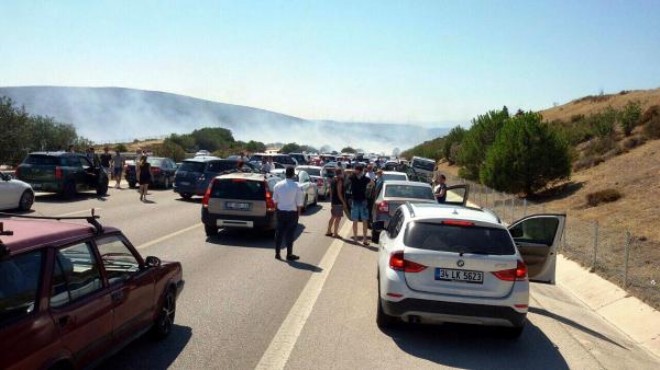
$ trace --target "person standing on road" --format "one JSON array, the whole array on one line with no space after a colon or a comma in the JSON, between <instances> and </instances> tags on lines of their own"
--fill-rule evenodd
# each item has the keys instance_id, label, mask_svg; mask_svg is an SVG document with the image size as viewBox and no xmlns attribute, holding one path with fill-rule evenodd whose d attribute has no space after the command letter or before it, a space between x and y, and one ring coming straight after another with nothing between
<instances>
[{"instance_id":1,"label":"person standing on road","mask_svg":"<svg viewBox=\"0 0 660 370\"><path fill-rule=\"evenodd\" d=\"M281 259L280 249L283 241L285 242L287 250L286 260L297 260L300 258L293 254L293 245L295 234L303 204L303 192L299 185L294 179L295 171L293 167L287 167L285 171L286 178L275 185L273 191L273 199L276 209L277 225L275 239L275 259Z\"/></svg>"},{"instance_id":2,"label":"person standing on road","mask_svg":"<svg viewBox=\"0 0 660 370\"><path fill-rule=\"evenodd\" d=\"M119 189L122 176L123 169L125 161L120 152L117 148L115 154L112 158L112 161L113 175L116 182L115 188Z\"/></svg>"},{"instance_id":3,"label":"person standing on road","mask_svg":"<svg viewBox=\"0 0 660 370\"><path fill-rule=\"evenodd\" d=\"M446 178L444 174L439 174L437 177L438 184L434 187L434 194L438 203L445 203L446 199L447 187L446 183Z\"/></svg>"},{"instance_id":4,"label":"person standing on road","mask_svg":"<svg viewBox=\"0 0 660 370\"><path fill-rule=\"evenodd\" d=\"M104 150L104 151L100 156L100 163L103 170L108 174L113 175L111 174L110 173L110 163L112 159L112 155L109 151L109 147L105 145Z\"/></svg>"},{"instance_id":5,"label":"person standing on road","mask_svg":"<svg viewBox=\"0 0 660 370\"><path fill-rule=\"evenodd\" d=\"M142 156L139 162L139 166L136 166L136 171L138 171L138 181L140 185L140 201L147 201L146 196L148 191L148 187L151 183L151 170L150 165L147 161L147 156Z\"/></svg>"},{"instance_id":6,"label":"person standing on road","mask_svg":"<svg viewBox=\"0 0 660 370\"><path fill-rule=\"evenodd\" d=\"M270 173L271 169L272 169L271 165L266 157L264 156L263 158L262 156L261 172L266 173Z\"/></svg>"},{"instance_id":7,"label":"person standing on road","mask_svg":"<svg viewBox=\"0 0 660 370\"><path fill-rule=\"evenodd\" d=\"M370 241L367 239L368 221L367 196L367 187L371 181L371 180L364 175L363 171L364 169L362 164L357 164L355 168L350 180L351 182L352 199L351 214L353 233L353 239L357 244L357 234L358 222L362 222L363 226L363 245L368 246Z\"/></svg>"},{"instance_id":8,"label":"person standing on road","mask_svg":"<svg viewBox=\"0 0 660 370\"><path fill-rule=\"evenodd\" d=\"M365 177L369 178L369 180L375 181L376 177L376 175L373 170L373 164L371 163L369 163L366 168L365 175Z\"/></svg>"},{"instance_id":9,"label":"person standing on road","mask_svg":"<svg viewBox=\"0 0 660 370\"><path fill-rule=\"evenodd\" d=\"M328 223L328 227L325 236L333 236L331 229L334 231L334 237L339 239L338 228L346 206L346 202L343 193L344 195L343 176L342 171L339 167L336 171L331 183L331 217Z\"/></svg>"}]
</instances>

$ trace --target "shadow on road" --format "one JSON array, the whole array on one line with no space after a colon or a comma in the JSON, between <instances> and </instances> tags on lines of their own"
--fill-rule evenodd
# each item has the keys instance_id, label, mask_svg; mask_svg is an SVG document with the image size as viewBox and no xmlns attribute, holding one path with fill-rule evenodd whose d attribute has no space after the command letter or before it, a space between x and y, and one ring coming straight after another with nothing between
<instances>
[{"instance_id":1,"label":"shadow on road","mask_svg":"<svg viewBox=\"0 0 660 370\"><path fill-rule=\"evenodd\" d=\"M54 193L47 194L37 194L35 197L35 202L44 203L68 203L77 202L95 199L104 203L111 194L107 194L102 196L97 195L94 193L78 193L74 197L69 199L65 198L58 194Z\"/></svg>"},{"instance_id":2,"label":"shadow on road","mask_svg":"<svg viewBox=\"0 0 660 370\"><path fill-rule=\"evenodd\" d=\"M274 231L261 231L249 229L221 229L218 234L211 237L207 237L206 242L208 243L232 247L245 247L274 249ZM295 242L305 230L305 226L303 224L299 223L294 236L294 250L295 248Z\"/></svg>"},{"instance_id":3,"label":"shadow on road","mask_svg":"<svg viewBox=\"0 0 660 370\"><path fill-rule=\"evenodd\" d=\"M383 332L390 336L401 349L412 355L444 366L460 368L525 369L541 368L552 369L569 369L568 365L555 344L550 341L540 329L528 322L524 332L518 340L510 340L505 338L494 328L469 325L446 324L437 326L433 325L412 325L406 324Z\"/></svg>"},{"instance_id":4,"label":"shadow on road","mask_svg":"<svg viewBox=\"0 0 660 370\"><path fill-rule=\"evenodd\" d=\"M310 216L315 214L319 212L323 209L321 205L319 204L315 205L309 205L305 211L302 215L302 217ZM328 220L329 218L329 211L328 213Z\"/></svg>"},{"instance_id":5,"label":"shadow on road","mask_svg":"<svg viewBox=\"0 0 660 370\"><path fill-rule=\"evenodd\" d=\"M297 269L303 270L310 271L314 273L319 273L323 271L323 269L317 266L308 263L297 261L292 261L282 260L284 261L290 266Z\"/></svg>"},{"instance_id":6,"label":"shadow on road","mask_svg":"<svg viewBox=\"0 0 660 370\"><path fill-rule=\"evenodd\" d=\"M606 341L617 346L621 348L627 348L614 341L600 333L595 331L576 322L563 316L553 313L541 308L534 307L530 307L529 312L545 316L555 320L579 330L588 334L601 340Z\"/></svg>"},{"instance_id":7,"label":"shadow on road","mask_svg":"<svg viewBox=\"0 0 660 370\"><path fill-rule=\"evenodd\" d=\"M192 328L175 324L170 335L165 339L161 341L154 341L147 335L143 336L130 344L122 350L102 363L97 369L105 370L128 369L166 369L170 367L181 353L189 342L192 336Z\"/></svg>"}]
</instances>

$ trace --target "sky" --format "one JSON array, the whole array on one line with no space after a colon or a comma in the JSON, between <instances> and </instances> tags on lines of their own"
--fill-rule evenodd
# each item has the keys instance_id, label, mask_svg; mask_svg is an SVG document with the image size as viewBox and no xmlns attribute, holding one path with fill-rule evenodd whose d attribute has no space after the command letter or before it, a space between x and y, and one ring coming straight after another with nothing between
<instances>
[{"instance_id":1,"label":"sky","mask_svg":"<svg viewBox=\"0 0 660 370\"><path fill-rule=\"evenodd\" d=\"M540 110L587 95L660 87L660 0L622 0L428 1L353 0L349 1L228 1L208 0L54 1L0 0L0 86L48 85L98 87L122 87L169 92L215 101L261 108L308 119L411 123L427 125L467 122L478 115L506 105L511 109Z\"/></svg>"}]
</instances>

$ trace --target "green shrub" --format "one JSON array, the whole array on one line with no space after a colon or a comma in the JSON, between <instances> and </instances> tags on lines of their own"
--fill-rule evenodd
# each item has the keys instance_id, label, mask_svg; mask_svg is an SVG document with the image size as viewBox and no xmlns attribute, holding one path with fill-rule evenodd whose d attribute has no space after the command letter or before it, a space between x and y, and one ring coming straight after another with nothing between
<instances>
[{"instance_id":1,"label":"green shrub","mask_svg":"<svg viewBox=\"0 0 660 370\"><path fill-rule=\"evenodd\" d=\"M618 120L623 132L624 132L625 136L629 136L634 128L638 123L641 117L641 105L639 101L629 101L623 109L623 110L618 113Z\"/></svg>"},{"instance_id":2,"label":"green shrub","mask_svg":"<svg viewBox=\"0 0 660 370\"><path fill-rule=\"evenodd\" d=\"M480 170L484 162L488 148L493 144L498 133L505 123L510 118L508 110L505 106L501 111L490 111L484 115L481 115L472 121L472 125L465 135L461 144L461 149L458 156L458 163L461 167L462 173L464 177L470 180L478 180L480 177Z\"/></svg>"},{"instance_id":3,"label":"green shrub","mask_svg":"<svg viewBox=\"0 0 660 370\"><path fill-rule=\"evenodd\" d=\"M591 140L588 145L585 149L585 153L587 156L596 155L601 155L606 153L616 148L617 147L616 142L610 135L605 137L598 137Z\"/></svg>"},{"instance_id":4,"label":"green shrub","mask_svg":"<svg viewBox=\"0 0 660 370\"><path fill-rule=\"evenodd\" d=\"M442 148L443 153L443 157L448 161L450 165L456 163L458 159L458 152L457 148L461 149L460 148L461 143L467 131L460 126L453 127L445 138Z\"/></svg>"},{"instance_id":5,"label":"green shrub","mask_svg":"<svg viewBox=\"0 0 660 370\"><path fill-rule=\"evenodd\" d=\"M622 194L618 190L614 189L606 189L599 191L590 193L586 195L586 199L587 205L592 206L590 207L595 207L603 203L608 203L616 201L622 197Z\"/></svg>"}]
</instances>

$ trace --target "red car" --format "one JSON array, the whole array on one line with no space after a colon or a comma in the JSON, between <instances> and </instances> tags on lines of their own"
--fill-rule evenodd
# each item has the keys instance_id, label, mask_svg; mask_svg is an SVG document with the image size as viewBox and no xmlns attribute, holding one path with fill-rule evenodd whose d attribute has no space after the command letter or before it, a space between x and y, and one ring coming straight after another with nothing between
<instances>
[{"instance_id":1,"label":"red car","mask_svg":"<svg viewBox=\"0 0 660 370\"><path fill-rule=\"evenodd\" d=\"M66 218L59 221L52 218L20 216L22 218L0 219L0 365L0 369L77 369L95 365L142 334L149 332L156 338L164 338L171 332L176 310L176 300L184 285L181 265L177 262L162 262L156 257L143 258L119 229L101 226L97 216L86 217L87 223Z\"/></svg>"}]
</instances>

